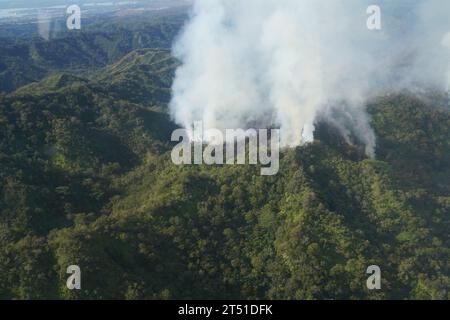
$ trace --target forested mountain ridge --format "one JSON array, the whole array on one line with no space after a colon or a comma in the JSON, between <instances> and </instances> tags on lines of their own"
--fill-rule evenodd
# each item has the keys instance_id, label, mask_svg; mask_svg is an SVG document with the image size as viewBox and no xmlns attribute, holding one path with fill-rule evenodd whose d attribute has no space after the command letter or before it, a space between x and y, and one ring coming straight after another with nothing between
<instances>
[{"instance_id":1,"label":"forested mountain ridge","mask_svg":"<svg viewBox=\"0 0 450 320\"><path fill-rule=\"evenodd\" d=\"M49 41L41 38L1 38L0 55L0 92L11 92L22 86L39 80L55 72L68 72L80 76L86 76L116 61L132 51L141 48L155 48L170 49L174 38L179 31L186 18L186 10L178 9L171 9L159 13L145 14L138 16L126 16L115 19L113 23L109 21L98 22L80 30L65 31Z\"/></svg>"},{"instance_id":2,"label":"forested mountain ridge","mask_svg":"<svg viewBox=\"0 0 450 320\"><path fill-rule=\"evenodd\" d=\"M74 75L60 71L8 94L0 94L0 299L158 299L198 298L345 299L450 299L450 112L447 106L425 101L407 93L397 93L371 101L369 108L377 140L377 160L366 159L357 148L340 140L331 125L320 123L316 141L306 146L282 151L279 175L262 177L255 166L175 166L170 159L170 136L175 126L166 115L171 83L177 62L167 49L158 47L132 50L96 71ZM69 291L66 287L66 267L74 263L82 268L82 290ZM382 268L382 290L370 291L366 288L366 268L374 263Z\"/></svg>"},{"instance_id":3,"label":"forested mountain ridge","mask_svg":"<svg viewBox=\"0 0 450 320\"><path fill-rule=\"evenodd\" d=\"M144 49L134 51L123 58L116 63L109 66L96 74L93 79L99 85L104 88L116 98L143 104L148 106L167 105L171 96L171 92L170 88L175 69L179 63L170 55L170 50L158 49L154 50Z\"/></svg>"}]
</instances>

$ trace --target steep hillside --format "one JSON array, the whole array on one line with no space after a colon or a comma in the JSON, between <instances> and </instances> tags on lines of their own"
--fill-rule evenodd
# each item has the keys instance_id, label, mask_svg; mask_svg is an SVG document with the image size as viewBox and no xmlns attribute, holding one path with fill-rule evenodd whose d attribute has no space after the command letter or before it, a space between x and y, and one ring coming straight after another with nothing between
<instances>
[{"instance_id":1,"label":"steep hillside","mask_svg":"<svg viewBox=\"0 0 450 320\"><path fill-rule=\"evenodd\" d=\"M186 14L183 9L161 11L159 14L135 16L126 16L111 22L100 22L78 31L65 32L48 41L40 38L25 39L17 38L3 38L0 48L0 92L11 92L22 86L41 79L54 72L69 72L79 76L86 76L118 60L135 49L144 48L159 48L170 49L173 40L183 24Z\"/></svg>"},{"instance_id":2,"label":"steep hillside","mask_svg":"<svg viewBox=\"0 0 450 320\"><path fill-rule=\"evenodd\" d=\"M450 112L442 106L430 104L406 94L392 95L373 102L370 107L378 141L377 160L365 159L357 148L338 141L327 124L322 125L316 141L311 145L283 151L279 175L263 178L255 166L174 166L170 159L170 135L175 126L165 113L172 76L177 63L166 50L136 50L86 79L58 74L0 97L0 298L188 298L361 299L450 298L449 194ZM83 271L83 291L65 290L66 266L79 264ZM366 267L373 263L383 269L383 291L369 292L366 288Z\"/></svg>"},{"instance_id":3,"label":"steep hillside","mask_svg":"<svg viewBox=\"0 0 450 320\"><path fill-rule=\"evenodd\" d=\"M171 55L169 50L140 49L132 52L114 64L97 73L93 78L93 80L112 94L116 99L122 99L151 106L161 104L168 104L171 94L170 88L175 69L179 64Z\"/></svg>"}]
</instances>

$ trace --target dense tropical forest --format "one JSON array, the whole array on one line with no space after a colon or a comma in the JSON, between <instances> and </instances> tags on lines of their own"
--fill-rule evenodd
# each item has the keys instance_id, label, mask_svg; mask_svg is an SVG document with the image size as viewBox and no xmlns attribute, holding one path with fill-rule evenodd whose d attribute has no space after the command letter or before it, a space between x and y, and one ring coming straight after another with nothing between
<instances>
[{"instance_id":1,"label":"dense tropical forest","mask_svg":"<svg viewBox=\"0 0 450 320\"><path fill-rule=\"evenodd\" d=\"M170 134L176 127L167 113L171 84L178 62L171 56L170 46L185 18L181 12L171 12L153 19L129 17L91 25L85 30L59 35L49 41L37 39L4 38L0 46L0 216L0 298L5 299L301 299L450 299L450 110L439 93L430 93L428 99L421 99L407 92L393 93L373 100L368 106L377 138L376 160L366 158L358 147L344 142L329 123L320 124L316 141L306 146L281 151L280 174L271 177L260 176L258 166L175 166L170 160ZM380 266L382 273L382 290L368 291L366 268L374 264ZM74 263L82 269L82 290L68 290L66 268Z\"/></svg>"}]
</instances>

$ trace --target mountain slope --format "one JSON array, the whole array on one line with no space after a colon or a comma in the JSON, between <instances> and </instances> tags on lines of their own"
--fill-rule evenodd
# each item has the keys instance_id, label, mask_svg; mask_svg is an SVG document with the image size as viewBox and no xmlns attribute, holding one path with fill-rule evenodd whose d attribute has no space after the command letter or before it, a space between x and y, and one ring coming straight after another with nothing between
<instances>
[{"instance_id":1,"label":"mountain slope","mask_svg":"<svg viewBox=\"0 0 450 320\"><path fill-rule=\"evenodd\" d=\"M364 159L356 147L336 142L331 128L322 125L315 144L282 152L279 175L272 177L260 177L258 168L250 166L174 166L170 159L170 134L175 127L165 113L171 79L176 63L165 50L144 49L135 51L86 79L63 75L52 76L0 98L0 193L0 297L5 298L165 298L386 299L423 298L448 299L450 286L449 211L449 111L445 108L428 104L405 93L376 100L370 107L378 140L377 160ZM82 266L84 291L65 291L65 268L74 262ZM370 292L365 288L366 268L373 263L383 269L383 291Z\"/></svg>"},{"instance_id":2,"label":"mountain slope","mask_svg":"<svg viewBox=\"0 0 450 320\"><path fill-rule=\"evenodd\" d=\"M0 92L11 92L18 88L31 82L38 81L54 72L69 72L79 76L86 76L118 60L135 49L142 48L161 48L170 49L173 40L183 24L186 16L186 9L170 9L162 11L158 14L145 14L134 16L125 16L112 22L101 22L82 29L63 33L48 41L38 38L10 38L3 38L0 50Z\"/></svg>"},{"instance_id":3,"label":"mountain slope","mask_svg":"<svg viewBox=\"0 0 450 320\"><path fill-rule=\"evenodd\" d=\"M170 88L173 75L178 63L171 55L169 50L151 49L141 49L134 51L123 58L116 63L109 66L94 76L93 80L101 86L112 93L114 97L137 103L144 103L145 105L168 104L171 94Z\"/></svg>"}]
</instances>

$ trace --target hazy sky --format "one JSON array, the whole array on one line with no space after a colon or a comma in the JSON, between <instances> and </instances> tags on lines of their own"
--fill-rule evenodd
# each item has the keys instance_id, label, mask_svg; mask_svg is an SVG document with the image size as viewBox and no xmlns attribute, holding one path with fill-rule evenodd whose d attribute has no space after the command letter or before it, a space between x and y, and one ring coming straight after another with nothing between
<instances>
[{"instance_id":1,"label":"hazy sky","mask_svg":"<svg viewBox=\"0 0 450 320\"><path fill-rule=\"evenodd\" d=\"M78 0L74 2L74 0L0 0L0 9L17 8L28 8L45 7L59 5L71 4L78 3L76 4L95 3L119 2L124 2L128 0ZM129 0L136 2L152 2L155 0ZM169 2L171 0L166 0Z\"/></svg>"}]
</instances>

